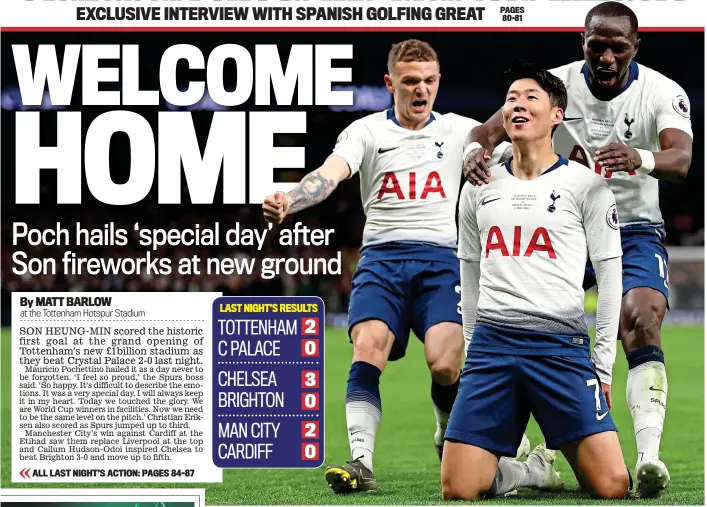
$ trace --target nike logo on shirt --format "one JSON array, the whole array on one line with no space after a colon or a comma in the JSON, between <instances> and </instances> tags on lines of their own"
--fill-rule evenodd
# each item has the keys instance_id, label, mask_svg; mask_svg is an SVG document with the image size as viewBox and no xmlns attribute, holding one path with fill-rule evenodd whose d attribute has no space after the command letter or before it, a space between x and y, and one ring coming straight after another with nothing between
<instances>
[{"instance_id":1,"label":"nike logo on shirt","mask_svg":"<svg viewBox=\"0 0 707 507\"><path fill-rule=\"evenodd\" d=\"M382 147L378 149L378 153L381 154L394 150L398 148L397 146L393 146L395 147L383 148Z\"/></svg>"}]
</instances>

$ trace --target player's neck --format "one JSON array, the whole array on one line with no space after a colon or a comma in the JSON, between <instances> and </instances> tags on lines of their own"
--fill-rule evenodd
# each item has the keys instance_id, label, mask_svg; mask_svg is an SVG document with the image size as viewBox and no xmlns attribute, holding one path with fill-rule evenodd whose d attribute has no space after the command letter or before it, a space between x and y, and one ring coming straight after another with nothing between
<instances>
[{"instance_id":1,"label":"player's neck","mask_svg":"<svg viewBox=\"0 0 707 507\"><path fill-rule=\"evenodd\" d=\"M632 61L619 82L610 87L605 87L598 84L595 76L588 74L588 84L590 91L595 98L602 101L610 101L619 96L625 89L631 80L634 79L638 71L634 69L635 65Z\"/></svg>"},{"instance_id":2,"label":"player's neck","mask_svg":"<svg viewBox=\"0 0 707 507\"><path fill-rule=\"evenodd\" d=\"M603 87L597 84L594 79L590 79L591 92L594 97L602 101L608 101L612 100L621 94L622 91L628 82L629 78L629 73L627 72L620 83L612 87Z\"/></svg>"},{"instance_id":3,"label":"player's neck","mask_svg":"<svg viewBox=\"0 0 707 507\"><path fill-rule=\"evenodd\" d=\"M394 111L395 117L399 125L409 130L419 130L423 129L429 120L429 117L423 121L419 121L403 116L398 110L395 106Z\"/></svg>"},{"instance_id":4,"label":"player's neck","mask_svg":"<svg viewBox=\"0 0 707 507\"><path fill-rule=\"evenodd\" d=\"M551 143L548 143L546 139L536 141L532 141L527 143L513 143L513 158L511 161L511 169L514 176L518 179L529 180L537 178L556 163L559 157L553 150Z\"/></svg>"}]
</instances>

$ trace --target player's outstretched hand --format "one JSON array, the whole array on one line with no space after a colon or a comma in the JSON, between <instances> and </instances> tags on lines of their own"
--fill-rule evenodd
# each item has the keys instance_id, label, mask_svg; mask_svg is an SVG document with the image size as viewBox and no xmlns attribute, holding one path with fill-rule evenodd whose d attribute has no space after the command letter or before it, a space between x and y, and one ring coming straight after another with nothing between
<instances>
[{"instance_id":1,"label":"player's outstretched hand","mask_svg":"<svg viewBox=\"0 0 707 507\"><path fill-rule=\"evenodd\" d=\"M601 383L601 388L607 403L608 408L610 409L612 408L611 391L611 386L607 384Z\"/></svg>"},{"instance_id":2,"label":"player's outstretched hand","mask_svg":"<svg viewBox=\"0 0 707 507\"><path fill-rule=\"evenodd\" d=\"M290 202L289 197L282 192L277 191L274 195L270 195L265 198L262 208L264 217L267 222L277 224L281 224L284 220L289 210Z\"/></svg>"},{"instance_id":3,"label":"player's outstretched hand","mask_svg":"<svg viewBox=\"0 0 707 507\"><path fill-rule=\"evenodd\" d=\"M605 168L607 173L626 171L632 171L638 169L642 164L641 156L636 150L621 143L610 143L610 144L597 150L595 155L595 159L601 167Z\"/></svg>"},{"instance_id":4,"label":"player's outstretched hand","mask_svg":"<svg viewBox=\"0 0 707 507\"><path fill-rule=\"evenodd\" d=\"M478 148L470 151L463 163L463 174L466 179L474 185L488 184L490 180L490 171L486 162L491 159L491 153L486 148Z\"/></svg>"}]
</instances>

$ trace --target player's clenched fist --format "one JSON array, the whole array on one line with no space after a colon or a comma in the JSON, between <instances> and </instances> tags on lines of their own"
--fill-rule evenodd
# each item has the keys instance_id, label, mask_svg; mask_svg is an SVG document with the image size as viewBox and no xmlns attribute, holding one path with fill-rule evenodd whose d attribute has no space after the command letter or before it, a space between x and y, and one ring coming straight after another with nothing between
<instances>
[{"instance_id":1,"label":"player's clenched fist","mask_svg":"<svg viewBox=\"0 0 707 507\"><path fill-rule=\"evenodd\" d=\"M610 409L612 408L611 389L611 385L607 384L601 383L601 388L607 403L607 407Z\"/></svg>"},{"instance_id":2,"label":"player's clenched fist","mask_svg":"<svg viewBox=\"0 0 707 507\"><path fill-rule=\"evenodd\" d=\"M596 160L600 166L605 168L607 173L625 171L632 171L641 167L642 163L641 156L636 150L621 143L610 143L610 144L596 151Z\"/></svg>"},{"instance_id":3,"label":"player's clenched fist","mask_svg":"<svg viewBox=\"0 0 707 507\"><path fill-rule=\"evenodd\" d=\"M486 149L481 147L471 150L467 155L463 164L463 174L466 179L474 185L488 184L490 180L490 171L488 168L487 161L491 159L491 153Z\"/></svg>"},{"instance_id":4,"label":"player's clenched fist","mask_svg":"<svg viewBox=\"0 0 707 507\"><path fill-rule=\"evenodd\" d=\"M262 208L263 208L263 215L266 221L276 224L281 224L288 213L290 205L290 201L288 196L282 192L277 191L274 195L270 195L265 198Z\"/></svg>"}]
</instances>

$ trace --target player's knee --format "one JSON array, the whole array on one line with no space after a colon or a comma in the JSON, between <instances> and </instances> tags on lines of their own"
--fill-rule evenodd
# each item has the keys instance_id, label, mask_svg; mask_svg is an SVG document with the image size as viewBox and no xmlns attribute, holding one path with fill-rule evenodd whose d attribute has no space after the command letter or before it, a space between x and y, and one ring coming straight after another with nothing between
<instances>
[{"instance_id":1,"label":"player's knee","mask_svg":"<svg viewBox=\"0 0 707 507\"><path fill-rule=\"evenodd\" d=\"M455 361L449 360L447 361L439 361L429 365L433 382L442 385L451 385L455 383L459 377L460 373L460 361Z\"/></svg>"},{"instance_id":2,"label":"player's knee","mask_svg":"<svg viewBox=\"0 0 707 507\"><path fill-rule=\"evenodd\" d=\"M431 373L433 381L441 385L450 385L455 383L459 376L462 365L464 341L461 325L452 323L440 323L430 329L425 337L425 350L428 367Z\"/></svg>"},{"instance_id":3,"label":"player's knee","mask_svg":"<svg viewBox=\"0 0 707 507\"><path fill-rule=\"evenodd\" d=\"M365 352L383 352L386 348L386 335L381 333L363 332L358 334L358 335L354 341L354 346L358 351Z\"/></svg>"},{"instance_id":4,"label":"player's knee","mask_svg":"<svg viewBox=\"0 0 707 507\"><path fill-rule=\"evenodd\" d=\"M609 472L604 474L600 481L595 484L590 493L594 497L602 499L622 499L627 497L630 485L628 473L625 467L620 467L615 471Z\"/></svg>"},{"instance_id":5,"label":"player's knee","mask_svg":"<svg viewBox=\"0 0 707 507\"><path fill-rule=\"evenodd\" d=\"M637 305L631 313L631 322L635 337L635 341L632 348L635 349L650 346L660 346L660 329L662 321L661 308L653 304Z\"/></svg>"},{"instance_id":6,"label":"player's knee","mask_svg":"<svg viewBox=\"0 0 707 507\"><path fill-rule=\"evenodd\" d=\"M455 347L451 347L443 353L436 356L427 358L428 365L432 378L433 382L442 385L452 385L458 380L462 365L462 350Z\"/></svg>"},{"instance_id":7,"label":"player's knee","mask_svg":"<svg viewBox=\"0 0 707 507\"><path fill-rule=\"evenodd\" d=\"M470 501L475 501L482 498L482 492L475 484L471 484L452 474L446 473L448 474L442 473L442 496L445 501L459 500Z\"/></svg>"},{"instance_id":8,"label":"player's knee","mask_svg":"<svg viewBox=\"0 0 707 507\"><path fill-rule=\"evenodd\" d=\"M356 326L352 333L352 340L354 347L354 356L359 360L363 360L377 365L380 360L386 361L388 355L390 332L388 328L385 324L370 321Z\"/></svg>"}]
</instances>

